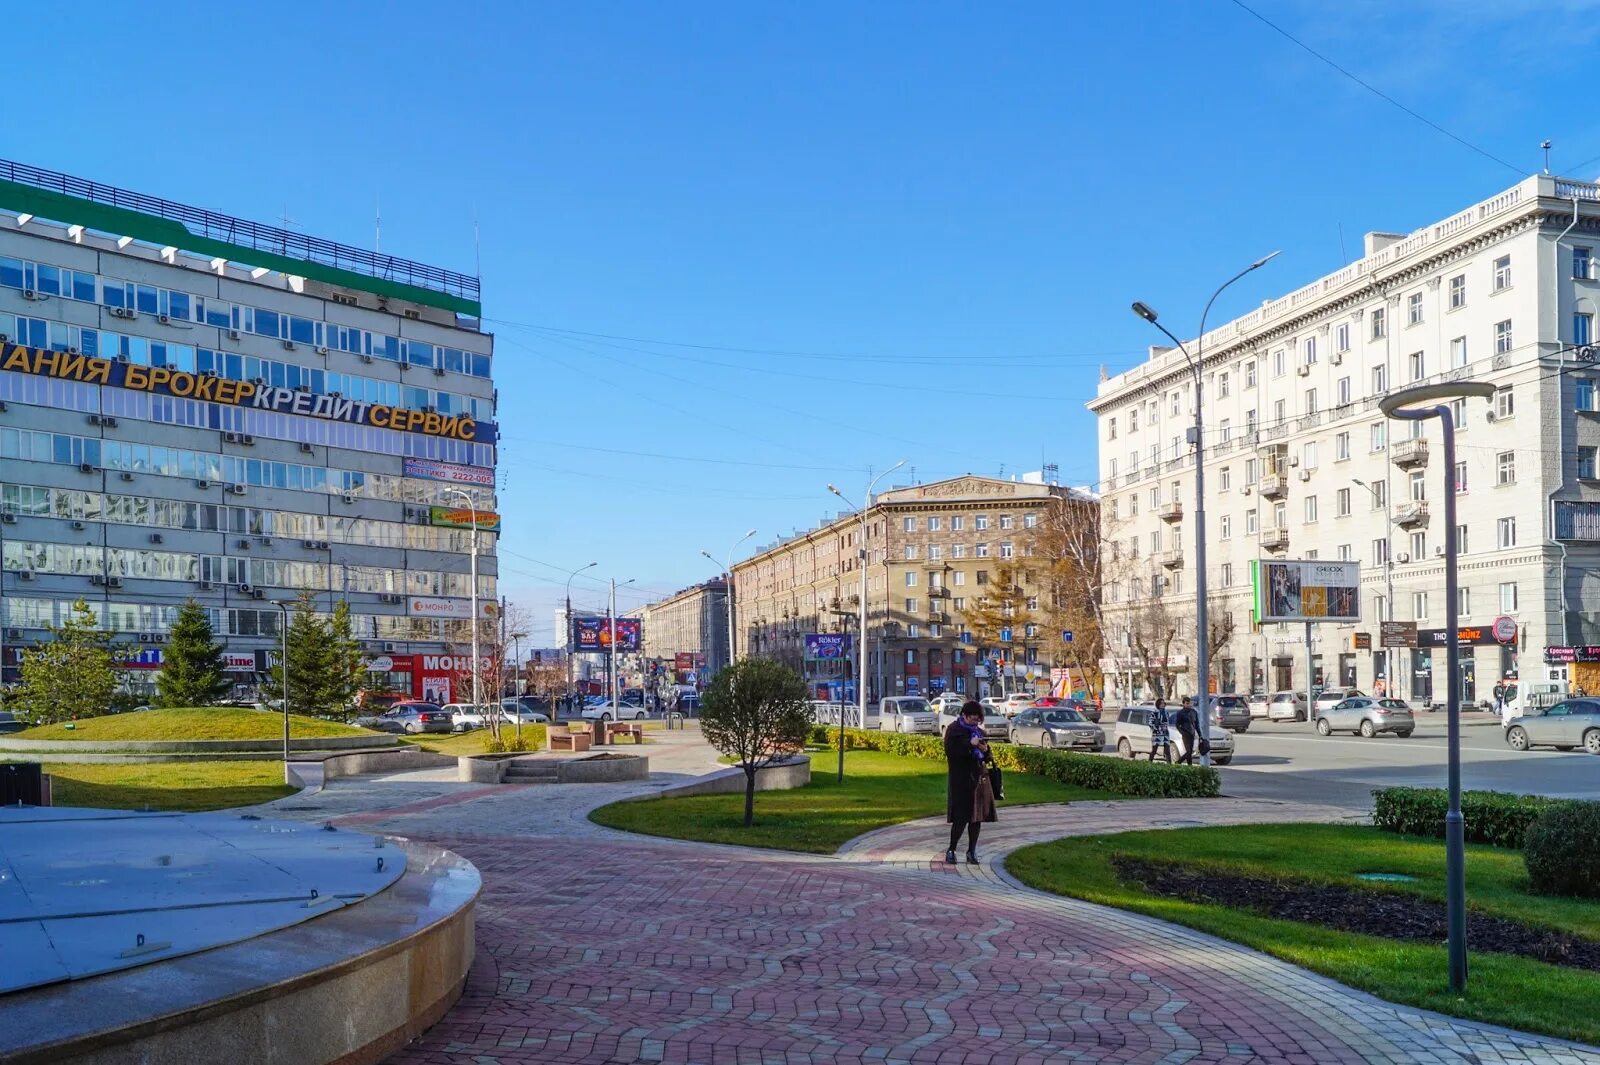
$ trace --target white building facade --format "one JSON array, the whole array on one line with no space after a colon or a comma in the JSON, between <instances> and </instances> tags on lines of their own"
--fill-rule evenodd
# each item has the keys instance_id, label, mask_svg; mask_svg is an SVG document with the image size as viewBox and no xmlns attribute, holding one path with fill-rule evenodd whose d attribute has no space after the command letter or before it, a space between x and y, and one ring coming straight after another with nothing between
<instances>
[{"instance_id":1,"label":"white building facade","mask_svg":"<svg viewBox=\"0 0 1600 1065\"><path fill-rule=\"evenodd\" d=\"M1205 419L1208 597L1212 611L1232 614L1233 634L1212 656L1212 681L1219 691L1305 689L1306 683L1384 687L1422 703L1445 699L1446 614L1443 551L1452 536L1458 548L1460 642L1465 700L1483 703L1502 676L1554 680L1599 643L1600 479L1600 366L1594 362L1595 318L1600 300L1600 185L1541 176L1410 235L1368 234L1364 258L1206 334L1201 349ZM1165 656L1178 692L1193 691L1194 543L1193 377L1183 351L1156 347L1146 363L1102 382L1090 409L1098 416L1109 687L1119 698L1149 694L1148 655L1135 653L1137 621L1157 598L1161 609L1186 622ZM1262 558L1353 560L1362 564L1361 622L1313 626L1309 664L1304 625L1253 625L1250 562ZM1388 421L1377 408L1381 397L1413 386L1462 380L1494 384L1495 398L1456 401L1457 463L1444 470L1440 422ZM1380 647L1380 620L1417 625L1417 647L1395 650L1392 667ZM1442 502L1450 489L1458 495L1456 528L1445 528ZM1504 615L1516 621L1515 639L1497 641L1493 622Z\"/></svg>"}]
</instances>

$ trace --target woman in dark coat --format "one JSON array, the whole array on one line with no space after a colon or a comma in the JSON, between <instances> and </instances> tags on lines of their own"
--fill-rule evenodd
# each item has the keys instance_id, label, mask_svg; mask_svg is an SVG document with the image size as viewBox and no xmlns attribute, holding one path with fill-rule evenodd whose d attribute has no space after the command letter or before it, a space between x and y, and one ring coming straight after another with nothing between
<instances>
[{"instance_id":1,"label":"woman in dark coat","mask_svg":"<svg viewBox=\"0 0 1600 1065\"><path fill-rule=\"evenodd\" d=\"M960 717L949 726L944 735L944 746L948 765L947 820L951 826L950 843L944 859L949 863L956 862L956 847L964 830L968 836L967 862L976 865L979 860L976 850L981 824L998 820L988 769L991 759L986 733L982 726L985 711L978 702L970 700L963 705Z\"/></svg>"}]
</instances>

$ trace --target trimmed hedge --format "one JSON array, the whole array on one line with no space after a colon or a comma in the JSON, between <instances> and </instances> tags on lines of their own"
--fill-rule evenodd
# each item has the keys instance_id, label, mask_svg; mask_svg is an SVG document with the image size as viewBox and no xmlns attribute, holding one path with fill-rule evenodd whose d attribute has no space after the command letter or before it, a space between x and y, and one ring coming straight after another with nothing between
<instances>
[{"instance_id":1,"label":"trimmed hedge","mask_svg":"<svg viewBox=\"0 0 1600 1065\"><path fill-rule=\"evenodd\" d=\"M1574 802L1556 805L1545 811L1529 827L1524 838L1523 857L1533 890L1545 894L1592 898L1600 897L1600 802Z\"/></svg>"},{"instance_id":2,"label":"trimmed hedge","mask_svg":"<svg viewBox=\"0 0 1600 1065\"><path fill-rule=\"evenodd\" d=\"M1210 767L1127 761L1106 756L997 743L992 746L994 761L1002 770L1028 773L1066 784L1133 797L1208 798L1220 795L1220 775ZM872 750L942 762L946 759L941 737L888 733L873 730L846 729L845 734L847 749ZM812 744L837 749L838 728L813 724L809 738Z\"/></svg>"},{"instance_id":3,"label":"trimmed hedge","mask_svg":"<svg viewBox=\"0 0 1600 1065\"><path fill-rule=\"evenodd\" d=\"M1529 828L1538 817L1551 809L1573 805L1575 801L1491 791L1464 791L1461 799L1465 841L1521 850ZM1392 787L1375 790L1373 818L1376 828L1400 834L1444 838L1448 793L1443 789Z\"/></svg>"}]
</instances>

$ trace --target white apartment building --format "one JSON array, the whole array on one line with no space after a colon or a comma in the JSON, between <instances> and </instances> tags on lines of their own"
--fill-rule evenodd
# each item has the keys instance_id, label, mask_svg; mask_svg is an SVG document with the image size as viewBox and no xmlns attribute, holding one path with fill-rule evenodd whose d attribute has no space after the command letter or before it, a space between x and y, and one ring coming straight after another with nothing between
<instances>
[{"instance_id":1,"label":"white apartment building","mask_svg":"<svg viewBox=\"0 0 1600 1065\"><path fill-rule=\"evenodd\" d=\"M1363 259L1206 333L1201 344L1205 415L1208 582L1212 609L1232 613L1235 633L1213 656L1212 675L1220 691L1305 689L1308 668L1303 625L1251 625L1251 561L1258 558L1349 559L1362 563L1361 623L1314 626L1310 666L1316 684L1371 686L1388 673L1379 644L1379 620L1416 621L1418 646L1398 651L1389 689L1422 702L1445 699L1444 546L1453 535L1459 548L1459 631L1465 699L1486 701L1497 678L1518 672L1525 681L1565 677L1566 662L1600 660L1600 484L1600 365L1595 364L1595 316L1600 298L1600 185L1537 175L1448 219L1404 235L1369 233ZM1108 690L1123 697L1149 691L1129 635L1153 595L1184 624L1166 659L1180 692L1194 690L1194 454L1185 434L1193 419L1193 376L1182 350L1153 347L1148 362L1102 382L1089 408L1097 415L1106 571ZM1496 386L1495 398L1457 401L1457 467L1443 470L1440 422L1389 421L1377 410L1380 397L1415 384L1483 380ZM1517 621L1517 638L1502 645L1490 630L1500 615ZM1450 485L1457 494L1457 528L1444 528L1442 501ZM1356 633L1370 634L1372 650L1356 650Z\"/></svg>"}]
</instances>

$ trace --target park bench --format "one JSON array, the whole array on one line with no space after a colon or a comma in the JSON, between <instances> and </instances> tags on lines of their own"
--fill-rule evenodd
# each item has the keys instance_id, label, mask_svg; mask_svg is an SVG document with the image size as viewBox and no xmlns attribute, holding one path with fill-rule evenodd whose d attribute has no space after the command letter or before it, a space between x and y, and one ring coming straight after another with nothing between
<instances>
[{"instance_id":1,"label":"park bench","mask_svg":"<svg viewBox=\"0 0 1600 1065\"><path fill-rule=\"evenodd\" d=\"M576 753L590 750L594 738L588 725L569 724L565 726L551 725L547 731L548 747L549 751L566 750Z\"/></svg>"},{"instance_id":2,"label":"park bench","mask_svg":"<svg viewBox=\"0 0 1600 1065\"><path fill-rule=\"evenodd\" d=\"M632 737L635 744L643 744L644 740L642 725L636 722L622 722L603 722L600 727L601 731L601 745L610 745L619 742L619 737Z\"/></svg>"}]
</instances>

